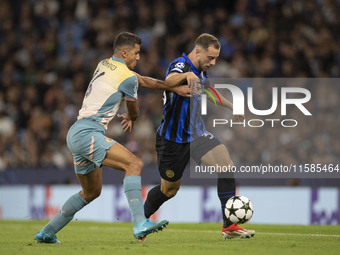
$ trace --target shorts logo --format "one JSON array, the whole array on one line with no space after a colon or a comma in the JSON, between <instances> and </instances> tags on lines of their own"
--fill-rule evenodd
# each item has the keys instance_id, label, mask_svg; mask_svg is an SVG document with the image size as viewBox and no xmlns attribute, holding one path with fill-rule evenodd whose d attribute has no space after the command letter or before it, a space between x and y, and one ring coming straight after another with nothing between
<instances>
[{"instance_id":1,"label":"shorts logo","mask_svg":"<svg viewBox=\"0 0 340 255\"><path fill-rule=\"evenodd\" d=\"M107 142L112 142L113 140L113 139L106 137L105 140Z\"/></svg>"},{"instance_id":2,"label":"shorts logo","mask_svg":"<svg viewBox=\"0 0 340 255\"><path fill-rule=\"evenodd\" d=\"M168 178L173 178L175 174L173 170L166 170L165 173Z\"/></svg>"}]
</instances>

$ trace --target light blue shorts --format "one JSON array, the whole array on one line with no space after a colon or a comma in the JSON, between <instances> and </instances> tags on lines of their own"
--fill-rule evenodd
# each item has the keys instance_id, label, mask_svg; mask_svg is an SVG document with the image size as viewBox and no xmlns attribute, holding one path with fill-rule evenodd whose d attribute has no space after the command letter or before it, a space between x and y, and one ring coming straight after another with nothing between
<instances>
[{"instance_id":1,"label":"light blue shorts","mask_svg":"<svg viewBox=\"0 0 340 255\"><path fill-rule=\"evenodd\" d=\"M68 147L72 153L74 160L74 167L76 174L87 174L92 171L97 167L101 167L104 160L106 156L106 150L116 143L114 140L105 136L105 128L100 124L98 122L87 119L80 119L73 124L69 130L66 138Z\"/></svg>"}]
</instances>

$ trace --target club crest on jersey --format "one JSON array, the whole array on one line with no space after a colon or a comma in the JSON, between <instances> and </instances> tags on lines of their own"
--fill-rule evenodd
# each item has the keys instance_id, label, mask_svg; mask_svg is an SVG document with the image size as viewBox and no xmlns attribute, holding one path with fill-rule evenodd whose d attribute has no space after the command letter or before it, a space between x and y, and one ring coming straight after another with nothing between
<instances>
[{"instance_id":1,"label":"club crest on jersey","mask_svg":"<svg viewBox=\"0 0 340 255\"><path fill-rule=\"evenodd\" d=\"M170 170L166 170L165 173L168 178L173 178L175 174L174 171L169 169Z\"/></svg>"}]
</instances>

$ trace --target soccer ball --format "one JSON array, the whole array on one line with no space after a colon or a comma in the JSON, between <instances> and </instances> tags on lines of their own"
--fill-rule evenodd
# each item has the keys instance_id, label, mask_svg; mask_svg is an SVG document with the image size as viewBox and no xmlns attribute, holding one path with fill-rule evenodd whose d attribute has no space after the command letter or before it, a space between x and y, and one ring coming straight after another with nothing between
<instances>
[{"instance_id":1,"label":"soccer ball","mask_svg":"<svg viewBox=\"0 0 340 255\"><path fill-rule=\"evenodd\" d=\"M241 196L234 196L230 198L229 198L227 202L226 201L225 214L226 216L232 223L239 224L245 223L250 220L253 214L253 207L252 203L247 197Z\"/></svg>"}]
</instances>

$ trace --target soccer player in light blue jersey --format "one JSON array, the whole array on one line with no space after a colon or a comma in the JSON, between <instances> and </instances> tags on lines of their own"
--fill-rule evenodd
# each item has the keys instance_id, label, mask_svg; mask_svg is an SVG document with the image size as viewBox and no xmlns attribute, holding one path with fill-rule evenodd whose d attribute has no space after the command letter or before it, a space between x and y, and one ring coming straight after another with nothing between
<instances>
[{"instance_id":1,"label":"soccer player in light blue jersey","mask_svg":"<svg viewBox=\"0 0 340 255\"><path fill-rule=\"evenodd\" d=\"M53 219L40 231L35 236L36 241L44 243L59 243L55 234L71 221L77 212L100 195L102 187L102 165L125 172L123 188L128 201L132 218L134 237L139 240L145 240L146 235L161 230L167 225L168 221L153 222L145 218L141 193L141 173L144 163L123 146L112 139L104 136L109 122L115 117L122 101L126 101L127 112L117 116L123 118L122 125L125 132L130 132L138 115L137 91L138 85L146 88L162 90L166 88L164 82L148 77L140 76L132 71L140 57L140 46L143 42L137 35L127 32L122 32L115 39L113 57L101 61L98 65L86 92L77 120L68 131L67 138L67 144L74 158L74 166L76 175L83 189L69 198L64 204ZM181 91L176 91L186 96L189 92L189 88L183 87Z\"/></svg>"}]
</instances>

